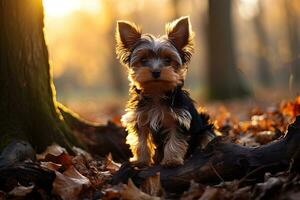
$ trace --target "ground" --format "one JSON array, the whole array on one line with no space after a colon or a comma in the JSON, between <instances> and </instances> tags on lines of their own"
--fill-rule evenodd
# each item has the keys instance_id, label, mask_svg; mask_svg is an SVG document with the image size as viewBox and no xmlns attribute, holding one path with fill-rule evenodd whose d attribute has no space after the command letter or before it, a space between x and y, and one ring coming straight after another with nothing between
<instances>
[{"instance_id":1,"label":"ground","mask_svg":"<svg viewBox=\"0 0 300 200\"><path fill-rule=\"evenodd\" d=\"M292 170L292 160L289 169L272 174L270 173L265 173L264 177L259 179L250 179L251 175L260 169L251 170L242 178L231 181L226 181L219 175L219 183L210 185L201 183L197 183L192 180L189 189L180 194L176 194L167 191L160 185L160 173L150 177L141 185L137 185L130 180L127 184L121 183L113 185L111 181L113 175L117 173L120 168L121 164L114 162L112 156L100 157L89 153L79 148L74 147L75 154L70 156L64 148L57 145L53 145L48 147L44 153L36 155L36 159L32 158L28 159L24 153L23 157L27 158L21 162L0 166L0 199L44 199L48 198L53 199L134 199L181 199L185 200L198 199L207 199L211 200L222 199L300 199L300 177L296 170ZM275 140L279 140L285 135L288 125L294 121L297 115L300 115L300 96L292 101L283 100L273 105L261 105L237 102L231 103L226 105L216 104L207 106L206 109L211 115L217 129L227 141L249 147L254 147L268 144ZM119 116L115 116L112 121L119 126ZM26 143L22 143L20 145L27 149ZM2 158L5 153L9 154L10 150L2 153ZM199 112L204 109L199 107ZM3 163L0 159L0 164Z\"/></svg>"}]
</instances>

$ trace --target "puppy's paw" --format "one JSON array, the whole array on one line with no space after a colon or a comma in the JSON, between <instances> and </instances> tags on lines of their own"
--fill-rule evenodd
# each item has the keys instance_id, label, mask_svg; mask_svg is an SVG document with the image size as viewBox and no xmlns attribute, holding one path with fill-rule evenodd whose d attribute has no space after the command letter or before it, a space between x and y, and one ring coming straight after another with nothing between
<instances>
[{"instance_id":1,"label":"puppy's paw","mask_svg":"<svg viewBox=\"0 0 300 200\"><path fill-rule=\"evenodd\" d=\"M184 161L183 158L177 158L179 157L175 158L177 157L170 159L166 159L164 158L161 162L160 164L165 167L175 167L181 165L183 165Z\"/></svg>"}]
</instances>

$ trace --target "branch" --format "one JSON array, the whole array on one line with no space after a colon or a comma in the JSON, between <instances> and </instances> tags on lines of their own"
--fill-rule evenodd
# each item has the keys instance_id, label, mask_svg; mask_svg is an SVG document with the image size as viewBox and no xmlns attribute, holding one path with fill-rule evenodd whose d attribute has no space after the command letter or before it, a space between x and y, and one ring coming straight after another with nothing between
<instances>
[{"instance_id":1,"label":"branch","mask_svg":"<svg viewBox=\"0 0 300 200\"><path fill-rule=\"evenodd\" d=\"M295 122L289 126L287 133L285 136L269 144L254 148L246 147L231 143L226 143L221 137L214 140L208 145L204 151L197 150L189 159L185 161L184 165L174 168L164 168L161 166L154 166L146 169L138 170L129 164L124 164L116 175L112 178L112 183L125 182L130 178L137 184L141 184L146 179L160 172L162 186L168 191L173 191L180 192L179 187L182 191L188 188L191 180L201 183L208 184L215 184L224 181L228 181L248 176L243 180L253 178L257 179L262 178L265 172L276 172L288 169L292 160L299 167L300 131L300 116L298 116Z\"/></svg>"}]
</instances>

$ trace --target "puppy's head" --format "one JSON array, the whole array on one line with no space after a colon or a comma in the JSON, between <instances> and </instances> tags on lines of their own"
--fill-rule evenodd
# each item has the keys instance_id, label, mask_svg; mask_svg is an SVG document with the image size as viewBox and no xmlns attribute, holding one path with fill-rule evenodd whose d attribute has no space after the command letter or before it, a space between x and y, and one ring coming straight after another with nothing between
<instances>
[{"instance_id":1,"label":"puppy's head","mask_svg":"<svg viewBox=\"0 0 300 200\"><path fill-rule=\"evenodd\" d=\"M129 79L137 88L147 92L148 91L164 92L172 90L183 83L187 69L187 65L191 58L193 50L193 31L192 33L190 22L188 17L183 17L166 25L166 34L160 37L156 37L150 34L143 34L139 27L132 23L124 21L119 21L117 25L116 37L117 45L116 49L117 55L121 63L128 67L129 73Z\"/></svg>"}]
</instances>

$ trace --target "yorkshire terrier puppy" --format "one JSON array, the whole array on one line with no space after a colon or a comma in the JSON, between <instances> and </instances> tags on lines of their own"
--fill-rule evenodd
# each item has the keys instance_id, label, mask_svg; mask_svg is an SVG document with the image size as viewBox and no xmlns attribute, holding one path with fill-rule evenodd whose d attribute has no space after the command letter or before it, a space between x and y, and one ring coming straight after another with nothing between
<instances>
[{"instance_id":1,"label":"yorkshire terrier puppy","mask_svg":"<svg viewBox=\"0 0 300 200\"><path fill-rule=\"evenodd\" d=\"M159 163L165 166L175 166L183 164L184 158L190 154L194 149L200 145L205 146L214 136L213 125L209 123L209 119L207 115L198 113L187 91L182 89L187 71L187 65L191 58L193 51L193 34L188 16L183 17L166 25L166 35L160 37L156 37L150 34L142 34L141 29L133 23L124 21L119 21L117 25L116 36L117 45L116 50L117 56L122 64L126 66L128 70L130 83L130 99L127 105L126 114L122 116L121 120L128 133L126 140L130 147L133 154L131 161L138 165L149 165Z\"/></svg>"}]
</instances>

